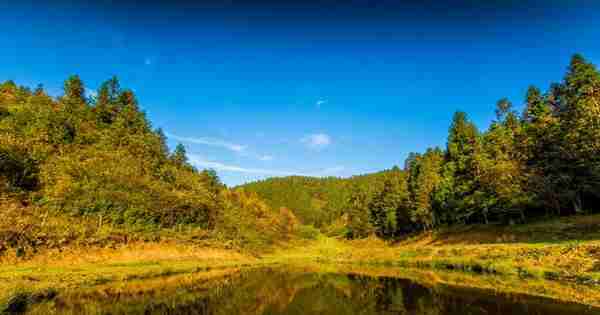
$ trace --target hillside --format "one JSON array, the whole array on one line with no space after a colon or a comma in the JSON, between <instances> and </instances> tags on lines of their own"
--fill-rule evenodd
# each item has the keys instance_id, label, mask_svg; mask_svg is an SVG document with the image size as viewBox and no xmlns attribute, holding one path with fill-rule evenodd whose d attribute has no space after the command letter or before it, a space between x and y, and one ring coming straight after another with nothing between
<instances>
[{"instance_id":1,"label":"hillside","mask_svg":"<svg viewBox=\"0 0 600 315\"><path fill-rule=\"evenodd\" d=\"M64 83L64 94L58 98L50 97L41 86L33 90L10 81L0 84L0 218L0 255L27 257L41 250L80 244L105 246L133 239L156 239L165 234L216 239L232 242L240 248L261 248L279 240L287 239L296 222L293 213L270 208L255 196L229 190L222 184L213 170L198 170L188 163L184 146L179 145L172 151L166 146L166 138L160 129L153 129L131 90L121 88L116 77L103 83L94 98L85 97L85 84L76 76L72 76Z\"/></svg>"},{"instance_id":2,"label":"hillside","mask_svg":"<svg viewBox=\"0 0 600 315\"><path fill-rule=\"evenodd\" d=\"M292 209L299 219L305 224L313 225L317 227L326 227L342 216L345 212L351 192L355 189L372 189L383 183L382 178L391 171L383 171L375 173L355 176L348 178L325 177L327 178L295 176L270 178L238 186L235 188L258 194L271 208L287 207Z\"/></svg>"},{"instance_id":3,"label":"hillside","mask_svg":"<svg viewBox=\"0 0 600 315\"><path fill-rule=\"evenodd\" d=\"M403 170L395 168L387 172L348 179L320 179L297 177L270 179L245 185L243 189L255 192L273 207L286 206L297 212L301 222L313 224L332 235L359 238L374 234L383 239L398 240L418 231L435 231L446 227L477 224L496 224L507 225L557 217L598 213L600 201L600 73L595 66L576 53L572 58L562 81L551 84L546 92L532 85L526 91L523 112L518 113L509 99L503 97L496 103L495 118L487 130L480 130L465 112L456 111L449 128L445 149L435 147L409 154Z\"/></svg>"}]
</instances>

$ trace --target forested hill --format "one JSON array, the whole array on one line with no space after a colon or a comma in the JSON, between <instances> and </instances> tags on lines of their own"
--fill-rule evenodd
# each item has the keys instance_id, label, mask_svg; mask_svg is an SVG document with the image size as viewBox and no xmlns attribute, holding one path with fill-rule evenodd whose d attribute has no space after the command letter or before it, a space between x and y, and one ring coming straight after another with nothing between
<instances>
[{"instance_id":1,"label":"forested hill","mask_svg":"<svg viewBox=\"0 0 600 315\"><path fill-rule=\"evenodd\" d=\"M224 186L213 171L196 169L188 163L184 147L180 145L172 152L168 149L163 132L151 126L131 90L121 88L117 79L113 78L103 83L93 98L86 97L84 83L75 75L65 81L63 96L50 97L41 86L33 89L7 81L0 86L0 244L35 244L47 242L48 216L70 220L61 222L88 222L92 229L81 230L80 237L88 239L89 234L102 232L103 227L122 228L126 231L175 229L179 231L201 229L205 234L247 245L263 246L276 240L288 238L298 225L296 213L302 223L314 225L331 234L354 238L374 234L384 238L396 238L411 232L432 229L455 224L524 222L536 218L598 212L600 203L600 74L595 66L579 55L574 55L562 80L551 85L545 92L534 86L529 87L525 96L523 113L517 113L508 99L501 99L497 102L495 119L487 130L480 131L464 112L456 112L450 125L446 148L430 148L420 153L411 153L403 169L395 167L388 171L346 179L297 177L275 178L230 189ZM59 240L72 238L55 234ZM22 232L30 228L32 235Z\"/></svg>"},{"instance_id":2,"label":"forested hill","mask_svg":"<svg viewBox=\"0 0 600 315\"><path fill-rule=\"evenodd\" d=\"M355 176L348 178L327 177L323 178L300 176L276 177L245 184L237 187L249 192L257 193L263 200L273 208L287 207L291 209L303 223L313 225L317 227L326 227L338 219L345 213L352 191L359 189L364 190L376 190L377 186L383 183L382 178L391 171L382 171L375 173Z\"/></svg>"},{"instance_id":3,"label":"forested hill","mask_svg":"<svg viewBox=\"0 0 600 315\"><path fill-rule=\"evenodd\" d=\"M515 111L510 100L503 98L498 101L495 109L496 117L488 130L480 131L464 112L455 112L449 129L446 148L430 148L423 152L410 154L403 171L396 169L383 176L359 177L347 180L330 178L322 179L295 177L272 179L245 185L244 189L254 191L274 206L290 206L307 223L327 228L326 225L343 226L347 237L358 237L374 233L383 238L393 238L409 232L456 224L489 223L515 223L543 217L562 216L598 212L600 208L600 74L595 66L580 55L574 55L561 82L551 84L546 91L530 85L524 98L524 109L520 114ZM366 185L353 185L363 180Z\"/></svg>"},{"instance_id":4,"label":"forested hill","mask_svg":"<svg viewBox=\"0 0 600 315\"><path fill-rule=\"evenodd\" d=\"M196 169L188 162L184 146L178 145L172 153L166 145L166 139L161 129L152 129L132 90L121 88L117 77L103 83L93 98L86 97L83 81L76 75L65 80L63 96L50 97L41 86L33 89L8 81L0 84L0 255L5 248L4 244L21 249L80 242L110 237L110 233L131 233L138 231L157 233L163 230L190 231L197 230L200 234L233 241L241 246L264 246L273 241L284 238L293 230L295 219L292 213L286 210L272 209L255 196L229 190L222 184L214 171Z\"/></svg>"}]
</instances>

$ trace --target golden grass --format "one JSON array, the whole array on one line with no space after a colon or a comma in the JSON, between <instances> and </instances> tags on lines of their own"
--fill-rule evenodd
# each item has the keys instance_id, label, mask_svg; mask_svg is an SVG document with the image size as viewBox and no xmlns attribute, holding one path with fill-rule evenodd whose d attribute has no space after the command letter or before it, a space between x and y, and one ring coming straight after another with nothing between
<instances>
[{"instance_id":1,"label":"golden grass","mask_svg":"<svg viewBox=\"0 0 600 315\"><path fill-rule=\"evenodd\" d=\"M405 270L409 269L408 277L425 283L470 287L535 295L600 306L600 237L596 238L600 225L600 216L570 218L515 227L470 227L456 228L436 233L424 233L395 244L390 244L374 237L361 240L349 241L323 237L313 240L293 240L256 257L241 253L207 241L200 243L171 237L156 241L131 240L108 247L73 243L68 246L44 249L25 259L16 257L9 252L0 263L0 300L20 291L41 292L53 289L63 292L85 289L93 290L106 287L137 291L147 287L159 287L169 276L175 284L183 280L229 272L237 268L273 264L342 272L356 272L374 275L393 275L407 277Z\"/></svg>"}]
</instances>

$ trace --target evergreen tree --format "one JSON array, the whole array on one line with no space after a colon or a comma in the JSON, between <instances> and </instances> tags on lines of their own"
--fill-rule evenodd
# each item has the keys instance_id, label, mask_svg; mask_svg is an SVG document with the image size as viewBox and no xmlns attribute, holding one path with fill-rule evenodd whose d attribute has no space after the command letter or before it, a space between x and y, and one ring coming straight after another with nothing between
<instances>
[{"instance_id":1,"label":"evergreen tree","mask_svg":"<svg viewBox=\"0 0 600 315\"><path fill-rule=\"evenodd\" d=\"M575 55L572 59L564 83L560 116L561 122L561 157L564 167L560 168L563 175L562 185L566 192L566 197L576 213L593 204L583 204L588 197L593 203L600 201L600 91L600 74L594 65L587 62L581 55Z\"/></svg>"},{"instance_id":2,"label":"evergreen tree","mask_svg":"<svg viewBox=\"0 0 600 315\"><path fill-rule=\"evenodd\" d=\"M441 183L442 177L441 173L444 159L444 153L438 148L433 149L429 148L423 156L416 160L411 164L408 182L410 193L410 213L412 221L426 229L432 228L436 222L435 213L433 210L432 200L433 194L438 188Z\"/></svg>"},{"instance_id":3,"label":"evergreen tree","mask_svg":"<svg viewBox=\"0 0 600 315\"><path fill-rule=\"evenodd\" d=\"M408 212L408 192L406 176L398 167L394 167L387 175L384 181L383 186L380 191L376 193L370 203L370 219L377 235L386 238L392 238L399 235L402 232L407 232L412 230L410 216Z\"/></svg>"},{"instance_id":4,"label":"evergreen tree","mask_svg":"<svg viewBox=\"0 0 600 315\"><path fill-rule=\"evenodd\" d=\"M157 138L159 143L159 149L160 147L159 153L161 157L165 157L169 154L169 149L167 143L167 138L162 128L158 128L155 132Z\"/></svg>"},{"instance_id":5,"label":"evergreen tree","mask_svg":"<svg viewBox=\"0 0 600 315\"><path fill-rule=\"evenodd\" d=\"M72 75L65 81L64 86L64 96L63 101L65 105L76 106L83 104L86 104L85 92L85 88L83 83L81 79L76 75Z\"/></svg>"},{"instance_id":6,"label":"evergreen tree","mask_svg":"<svg viewBox=\"0 0 600 315\"><path fill-rule=\"evenodd\" d=\"M178 143L174 151L171 156L171 159L175 165L179 166L180 167L186 166L188 163L187 153L184 145L180 143Z\"/></svg>"},{"instance_id":7,"label":"evergreen tree","mask_svg":"<svg viewBox=\"0 0 600 315\"><path fill-rule=\"evenodd\" d=\"M474 197L474 193L476 189L476 174L478 170L476 169L475 156L480 152L480 135L475 125L468 120L466 113L462 112L455 112L449 132L443 175L449 178L444 181L447 183L452 183L452 185L444 188L448 190L444 197L443 203L444 213L440 214L440 218L447 221L458 221L465 222L469 220L471 216L477 213L479 209L477 204L478 200Z\"/></svg>"},{"instance_id":8,"label":"evergreen tree","mask_svg":"<svg viewBox=\"0 0 600 315\"><path fill-rule=\"evenodd\" d=\"M102 83L98 91L98 97L97 95L94 111L100 124L111 124L116 117L119 111L119 102L122 95L118 78L114 75L112 78Z\"/></svg>"},{"instance_id":9,"label":"evergreen tree","mask_svg":"<svg viewBox=\"0 0 600 315\"><path fill-rule=\"evenodd\" d=\"M347 228L346 237L350 239L366 237L372 230L371 222L369 219L369 208L370 198L368 190L360 185L359 183L354 183L350 196L347 203L345 214L347 222L346 224Z\"/></svg>"}]
</instances>

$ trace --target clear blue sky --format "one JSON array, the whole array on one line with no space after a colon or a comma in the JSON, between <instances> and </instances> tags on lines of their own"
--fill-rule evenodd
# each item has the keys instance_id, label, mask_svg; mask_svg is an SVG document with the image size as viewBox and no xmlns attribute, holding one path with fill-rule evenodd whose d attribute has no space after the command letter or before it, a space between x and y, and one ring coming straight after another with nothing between
<instances>
[{"instance_id":1,"label":"clear blue sky","mask_svg":"<svg viewBox=\"0 0 600 315\"><path fill-rule=\"evenodd\" d=\"M6 1L0 5L0 80L12 79L21 84L33 86L41 82L53 95L60 95L63 80L70 74L79 74L92 91L111 75L119 75L122 86L133 88L154 126L162 127L170 136L171 148L179 141L185 144L196 167L214 167L226 184L233 185L259 178L292 174L348 176L401 165L409 152L425 150L429 146L444 146L449 123L454 110L465 110L480 128L486 128L493 117L494 104L501 97L509 97L520 110L526 86L533 84L545 89L550 83L561 79L571 55L577 51L596 64L600 61L600 2L592 1L429 1L400 4L395 1L348 1L344 5L331 1L257 1L219 1L209 5L174 0L136 5L127 1L99 1L92 5L52 1Z\"/></svg>"}]
</instances>

